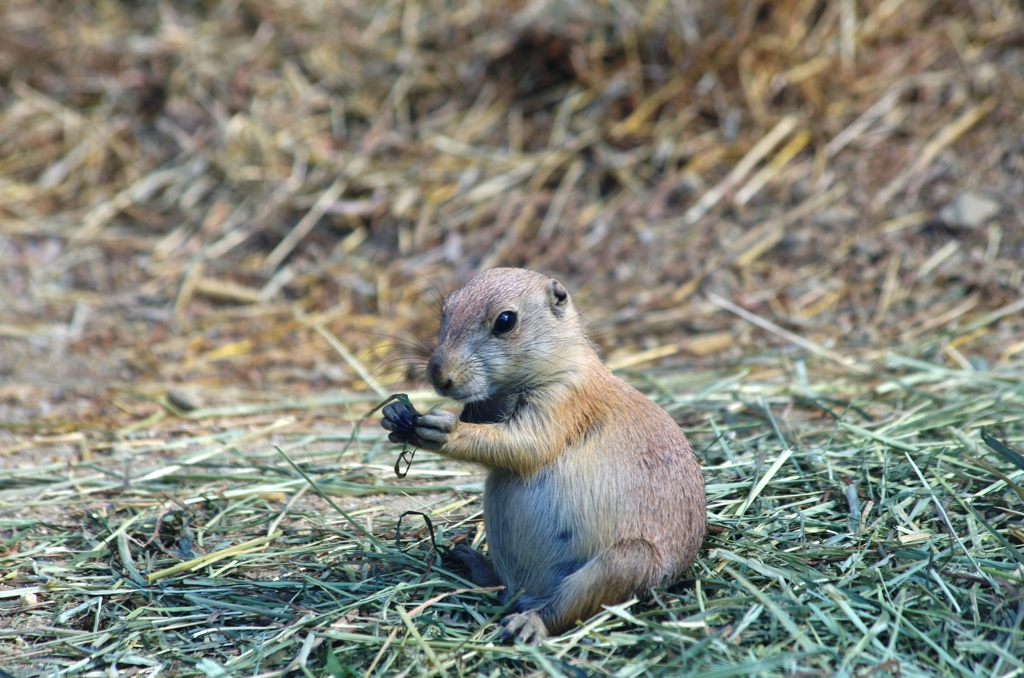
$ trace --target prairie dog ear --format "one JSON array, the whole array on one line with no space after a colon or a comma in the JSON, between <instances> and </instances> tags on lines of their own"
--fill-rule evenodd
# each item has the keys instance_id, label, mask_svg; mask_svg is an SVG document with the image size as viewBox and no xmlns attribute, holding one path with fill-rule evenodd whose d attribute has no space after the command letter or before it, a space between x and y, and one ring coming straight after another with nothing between
<instances>
[{"instance_id":1,"label":"prairie dog ear","mask_svg":"<svg viewBox=\"0 0 1024 678\"><path fill-rule=\"evenodd\" d=\"M563 285L557 280L553 279L549 279L547 286L548 295L553 310L557 315L561 315L569 301L569 294Z\"/></svg>"}]
</instances>

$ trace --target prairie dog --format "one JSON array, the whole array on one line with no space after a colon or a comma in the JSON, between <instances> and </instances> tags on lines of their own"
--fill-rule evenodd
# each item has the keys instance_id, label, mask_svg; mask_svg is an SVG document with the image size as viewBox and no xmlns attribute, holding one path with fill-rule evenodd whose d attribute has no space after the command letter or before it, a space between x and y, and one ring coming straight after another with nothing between
<instances>
[{"instance_id":1,"label":"prairie dog","mask_svg":"<svg viewBox=\"0 0 1024 678\"><path fill-rule=\"evenodd\" d=\"M683 573L697 554L706 530L704 478L688 440L665 411L606 369L589 341L580 317L562 283L536 272L499 267L480 274L443 300L440 338L427 366L428 380L438 393L462 403L461 414L438 410L421 414L397 401L384 408L382 424L393 442L408 442L451 459L481 464L488 469L483 501L488 548L493 568L482 555L465 546L454 549L475 583L486 585L504 584L504 602L515 601L503 622L506 634L532 645L598 612L602 605L617 603Z\"/></svg>"}]
</instances>

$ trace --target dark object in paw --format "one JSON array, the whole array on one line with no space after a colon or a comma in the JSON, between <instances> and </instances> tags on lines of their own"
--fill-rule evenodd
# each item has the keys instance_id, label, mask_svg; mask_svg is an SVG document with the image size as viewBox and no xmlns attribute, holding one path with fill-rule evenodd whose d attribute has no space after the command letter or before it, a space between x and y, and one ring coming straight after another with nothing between
<instances>
[{"instance_id":1,"label":"dark object in paw","mask_svg":"<svg viewBox=\"0 0 1024 678\"><path fill-rule=\"evenodd\" d=\"M383 408L383 418L382 425L390 431L389 440L394 443L414 443L417 438L415 430L418 419L420 415L407 399L397 399Z\"/></svg>"}]
</instances>

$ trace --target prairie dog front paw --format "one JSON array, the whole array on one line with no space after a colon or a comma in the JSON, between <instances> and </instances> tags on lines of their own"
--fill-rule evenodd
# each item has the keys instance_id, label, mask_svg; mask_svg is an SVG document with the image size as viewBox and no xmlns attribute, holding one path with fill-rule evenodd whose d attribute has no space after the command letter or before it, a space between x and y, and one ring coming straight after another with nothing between
<instances>
[{"instance_id":1,"label":"prairie dog front paw","mask_svg":"<svg viewBox=\"0 0 1024 678\"><path fill-rule=\"evenodd\" d=\"M392 443L405 443L429 450L438 450L444 445L450 432L454 429L458 422L458 418L454 413L438 410L420 414L415 409L401 401L397 400L385 406L382 411L382 427L391 432L388 437Z\"/></svg>"},{"instance_id":2,"label":"prairie dog front paw","mask_svg":"<svg viewBox=\"0 0 1024 678\"><path fill-rule=\"evenodd\" d=\"M427 449L440 449L446 442L450 433L454 430L458 422L458 417L453 413L441 410L434 410L419 416L415 425L415 434Z\"/></svg>"}]
</instances>

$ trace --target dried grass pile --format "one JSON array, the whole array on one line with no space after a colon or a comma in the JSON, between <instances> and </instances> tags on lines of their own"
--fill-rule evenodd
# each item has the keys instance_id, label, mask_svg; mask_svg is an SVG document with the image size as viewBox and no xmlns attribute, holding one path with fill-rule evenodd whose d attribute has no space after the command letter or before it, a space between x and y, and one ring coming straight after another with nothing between
<instances>
[{"instance_id":1,"label":"dried grass pile","mask_svg":"<svg viewBox=\"0 0 1024 678\"><path fill-rule=\"evenodd\" d=\"M0 9L0 665L12 675L162 675L654 674L1016 675L1021 671L1024 408L1024 9L1009 0L896 0L433 2L210 1L150 2L8 0ZM392 543L400 510L416 506L432 515L439 541L481 540L477 477L421 453L405 481L393 479L394 450L374 428L353 433L352 423L385 393L418 387L410 368L436 328L436 295L495 265L522 265L560 275L576 295L611 363L665 404L703 449L715 535L688 582L609 612L536 652L495 644L496 599L474 591L436 561L425 529L406 528L403 554ZM276 443L345 515L338 514L276 450Z\"/></svg>"}]
</instances>

